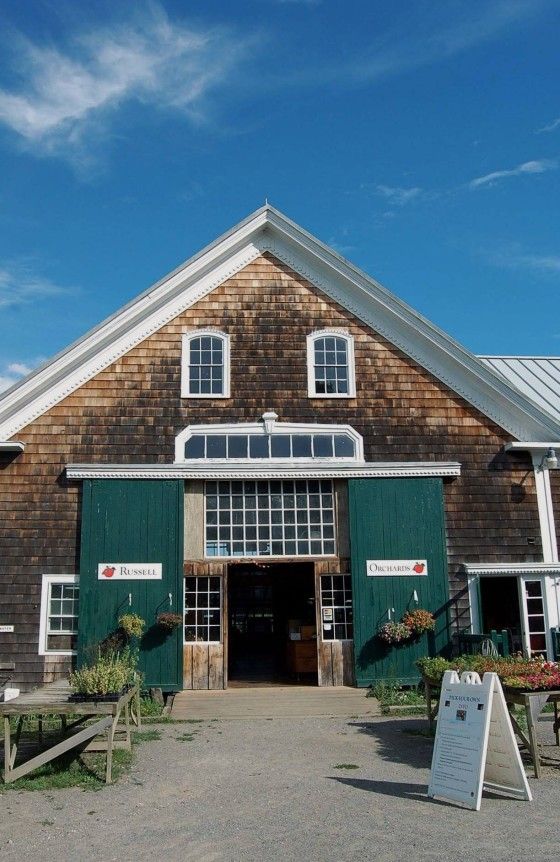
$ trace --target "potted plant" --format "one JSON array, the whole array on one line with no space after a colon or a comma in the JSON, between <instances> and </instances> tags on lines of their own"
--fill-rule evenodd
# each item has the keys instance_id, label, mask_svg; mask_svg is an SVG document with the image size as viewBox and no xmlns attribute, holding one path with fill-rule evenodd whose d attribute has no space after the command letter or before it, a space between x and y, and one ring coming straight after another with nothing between
<instances>
[{"instance_id":1,"label":"potted plant","mask_svg":"<svg viewBox=\"0 0 560 862\"><path fill-rule=\"evenodd\" d=\"M156 621L158 626L169 633L173 631L181 625L183 621L181 614L170 612L162 612L157 615Z\"/></svg>"},{"instance_id":2,"label":"potted plant","mask_svg":"<svg viewBox=\"0 0 560 862\"><path fill-rule=\"evenodd\" d=\"M377 637L386 644L393 645L398 645L411 639L411 630L403 622L390 621L381 626L377 633Z\"/></svg>"},{"instance_id":3,"label":"potted plant","mask_svg":"<svg viewBox=\"0 0 560 862\"><path fill-rule=\"evenodd\" d=\"M139 615L132 613L126 613L119 618L118 623L121 629L125 632L128 637L141 637L145 627L145 622Z\"/></svg>"},{"instance_id":4,"label":"potted plant","mask_svg":"<svg viewBox=\"0 0 560 862\"><path fill-rule=\"evenodd\" d=\"M435 619L432 613L424 609L416 609L411 611L407 611L403 616L401 622L409 628L412 636L419 636L428 631L432 631L435 626Z\"/></svg>"},{"instance_id":5,"label":"potted plant","mask_svg":"<svg viewBox=\"0 0 560 862\"><path fill-rule=\"evenodd\" d=\"M116 700L138 679L136 670L137 656L133 651L127 649L122 652L103 652L99 649L94 662L71 673L69 679L73 700Z\"/></svg>"}]
</instances>

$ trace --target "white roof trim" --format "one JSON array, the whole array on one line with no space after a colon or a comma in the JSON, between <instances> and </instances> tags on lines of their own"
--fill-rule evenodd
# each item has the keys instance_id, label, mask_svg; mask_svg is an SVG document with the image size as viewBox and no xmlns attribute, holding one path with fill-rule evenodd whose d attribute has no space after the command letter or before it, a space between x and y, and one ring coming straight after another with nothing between
<instances>
[{"instance_id":1,"label":"white roof trim","mask_svg":"<svg viewBox=\"0 0 560 862\"><path fill-rule=\"evenodd\" d=\"M535 439L560 435L560 427L554 419L455 341L364 273L267 204L257 211L43 366L0 396L0 438L7 439L86 382L266 251L272 253L366 323L516 438Z\"/></svg>"},{"instance_id":2,"label":"white roof trim","mask_svg":"<svg viewBox=\"0 0 560 862\"><path fill-rule=\"evenodd\" d=\"M17 441L0 441L0 452L16 452L20 453L24 451L25 447L25 443Z\"/></svg>"},{"instance_id":3,"label":"white roof trim","mask_svg":"<svg viewBox=\"0 0 560 862\"><path fill-rule=\"evenodd\" d=\"M516 575L536 573L545 574L560 574L560 563L552 563L533 562L529 563L481 564L464 564L464 568L469 576L486 575L496 575L507 574Z\"/></svg>"},{"instance_id":4,"label":"white roof trim","mask_svg":"<svg viewBox=\"0 0 560 862\"><path fill-rule=\"evenodd\" d=\"M518 451L539 452L548 450L549 448L560 449L560 440L555 441L541 442L532 441L526 442L516 441L508 443L504 446L504 451Z\"/></svg>"},{"instance_id":5,"label":"white roof trim","mask_svg":"<svg viewBox=\"0 0 560 862\"><path fill-rule=\"evenodd\" d=\"M445 477L458 477L462 466L456 462L410 462L366 463L359 465L342 461L333 461L319 466L316 461L304 461L283 465L277 463L269 466L266 462L260 461L253 464L235 464L230 461L194 464L126 464L71 464L66 467L67 478L72 480L104 478L110 479L244 479L353 478Z\"/></svg>"}]
</instances>

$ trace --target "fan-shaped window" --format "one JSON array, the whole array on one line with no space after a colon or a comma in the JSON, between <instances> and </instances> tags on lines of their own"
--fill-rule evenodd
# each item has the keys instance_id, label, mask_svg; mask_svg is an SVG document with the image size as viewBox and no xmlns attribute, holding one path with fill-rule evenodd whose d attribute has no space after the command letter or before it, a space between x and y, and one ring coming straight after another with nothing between
<instances>
[{"instance_id":1,"label":"fan-shaped window","mask_svg":"<svg viewBox=\"0 0 560 862\"><path fill-rule=\"evenodd\" d=\"M200 331L183 335L182 384L182 397L209 398L220 398L229 397L229 337L223 333L212 331Z\"/></svg>"},{"instance_id":2,"label":"fan-shaped window","mask_svg":"<svg viewBox=\"0 0 560 862\"><path fill-rule=\"evenodd\" d=\"M326 330L309 335L307 342L308 366L308 397L333 398L346 398L355 396L354 361L353 340L350 335L333 331Z\"/></svg>"}]
</instances>

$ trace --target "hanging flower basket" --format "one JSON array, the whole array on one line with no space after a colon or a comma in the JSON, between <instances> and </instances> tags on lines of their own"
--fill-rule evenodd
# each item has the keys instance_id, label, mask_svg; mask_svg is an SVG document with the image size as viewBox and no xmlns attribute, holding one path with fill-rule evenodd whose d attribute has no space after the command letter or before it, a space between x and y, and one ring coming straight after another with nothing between
<instances>
[{"instance_id":1,"label":"hanging flower basket","mask_svg":"<svg viewBox=\"0 0 560 862\"><path fill-rule=\"evenodd\" d=\"M145 627L145 622L139 615L132 613L128 613L121 616L118 621L120 628L125 632L128 637L141 637Z\"/></svg>"},{"instance_id":2,"label":"hanging flower basket","mask_svg":"<svg viewBox=\"0 0 560 862\"><path fill-rule=\"evenodd\" d=\"M386 623L378 630L377 635L378 638L385 643L391 645L397 645L410 640L411 636L411 630L403 622L397 622L391 621Z\"/></svg>"},{"instance_id":3,"label":"hanging flower basket","mask_svg":"<svg viewBox=\"0 0 560 862\"><path fill-rule=\"evenodd\" d=\"M432 631L435 626L435 619L432 613L423 609L416 609L411 611L407 611L403 616L402 623L410 629L412 636L419 636L428 631Z\"/></svg>"},{"instance_id":4,"label":"hanging flower basket","mask_svg":"<svg viewBox=\"0 0 560 862\"><path fill-rule=\"evenodd\" d=\"M172 632L182 624L182 616L179 614L171 612L163 612L157 615L157 622L158 626L168 632Z\"/></svg>"}]
</instances>

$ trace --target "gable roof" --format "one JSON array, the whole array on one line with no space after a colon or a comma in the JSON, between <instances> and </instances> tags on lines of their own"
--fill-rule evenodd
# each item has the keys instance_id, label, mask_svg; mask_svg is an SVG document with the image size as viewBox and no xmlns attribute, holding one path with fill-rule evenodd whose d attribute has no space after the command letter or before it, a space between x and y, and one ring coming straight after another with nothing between
<instances>
[{"instance_id":1,"label":"gable roof","mask_svg":"<svg viewBox=\"0 0 560 862\"><path fill-rule=\"evenodd\" d=\"M502 356L478 356L482 362L504 378L511 385L524 395L529 398L543 410L549 413L560 423L560 357Z\"/></svg>"},{"instance_id":2,"label":"gable roof","mask_svg":"<svg viewBox=\"0 0 560 862\"><path fill-rule=\"evenodd\" d=\"M383 336L516 438L534 440L560 438L560 422L544 408L515 389L507 380L374 280L271 206L266 204L53 358L0 396L0 440L7 440L35 419L266 251L270 252Z\"/></svg>"}]
</instances>

